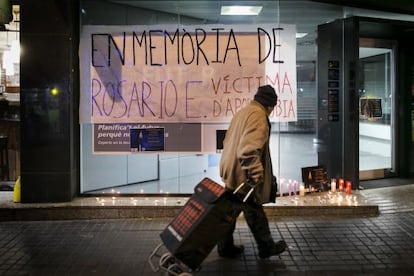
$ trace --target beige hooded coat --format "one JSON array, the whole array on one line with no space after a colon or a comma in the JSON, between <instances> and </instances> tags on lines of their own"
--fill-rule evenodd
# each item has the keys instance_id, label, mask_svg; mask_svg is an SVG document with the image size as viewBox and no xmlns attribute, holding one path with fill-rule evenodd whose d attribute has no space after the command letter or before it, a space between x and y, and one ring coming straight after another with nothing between
<instances>
[{"instance_id":1,"label":"beige hooded coat","mask_svg":"<svg viewBox=\"0 0 414 276\"><path fill-rule=\"evenodd\" d=\"M276 190L275 184L273 180L273 174L269 147L270 125L266 109L263 105L253 100L244 108L235 114L226 133L223 143L223 150L220 162L220 176L228 189L233 190L239 185L245 181L247 177L246 173L248 172L253 176L260 176L263 181L258 184L255 190L255 202L261 204L271 202L275 202Z\"/></svg>"}]
</instances>

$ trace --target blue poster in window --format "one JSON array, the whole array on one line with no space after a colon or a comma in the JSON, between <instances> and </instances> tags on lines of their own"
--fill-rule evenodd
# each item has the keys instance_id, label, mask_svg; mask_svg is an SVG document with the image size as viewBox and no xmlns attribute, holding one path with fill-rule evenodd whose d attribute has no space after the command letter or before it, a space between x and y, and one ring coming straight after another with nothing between
<instances>
[{"instance_id":1,"label":"blue poster in window","mask_svg":"<svg viewBox=\"0 0 414 276\"><path fill-rule=\"evenodd\" d=\"M164 151L165 147L164 134L164 128L143 128L135 129L131 128L130 131L130 144L131 152L155 151Z\"/></svg>"}]
</instances>

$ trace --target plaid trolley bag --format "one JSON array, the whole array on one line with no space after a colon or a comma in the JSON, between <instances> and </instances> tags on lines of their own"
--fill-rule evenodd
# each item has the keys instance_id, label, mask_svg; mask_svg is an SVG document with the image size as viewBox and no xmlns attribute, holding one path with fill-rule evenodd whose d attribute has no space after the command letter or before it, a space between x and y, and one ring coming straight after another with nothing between
<instances>
[{"instance_id":1,"label":"plaid trolley bag","mask_svg":"<svg viewBox=\"0 0 414 276\"><path fill-rule=\"evenodd\" d=\"M154 271L158 271L160 268L166 270L173 275L192 275L185 272L180 263L195 271L199 269L202 262L207 257L218 242L227 232L242 210L242 203L231 199L231 197L226 195L226 189L209 178L204 178L201 182L196 185L194 193L176 216L161 233L160 236L163 243L158 246L150 256L149 261ZM151 259L163 244L170 251L159 258L160 267L157 268L152 264Z\"/></svg>"}]
</instances>

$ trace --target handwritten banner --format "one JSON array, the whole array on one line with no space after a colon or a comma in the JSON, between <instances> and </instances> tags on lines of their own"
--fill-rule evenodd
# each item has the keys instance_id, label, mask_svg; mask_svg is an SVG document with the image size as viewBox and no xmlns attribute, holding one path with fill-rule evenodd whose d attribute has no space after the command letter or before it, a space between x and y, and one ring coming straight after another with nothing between
<instances>
[{"instance_id":1,"label":"handwritten banner","mask_svg":"<svg viewBox=\"0 0 414 276\"><path fill-rule=\"evenodd\" d=\"M193 26L83 26L80 47L81 79L80 117L82 123L120 123L137 122L146 123L179 122L197 123L212 122L229 122L233 115L252 99L258 87L265 84L270 84L277 90L278 102L270 121L297 121L296 86L296 48L295 29L294 25L234 26L201 25Z\"/></svg>"}]
</instances>

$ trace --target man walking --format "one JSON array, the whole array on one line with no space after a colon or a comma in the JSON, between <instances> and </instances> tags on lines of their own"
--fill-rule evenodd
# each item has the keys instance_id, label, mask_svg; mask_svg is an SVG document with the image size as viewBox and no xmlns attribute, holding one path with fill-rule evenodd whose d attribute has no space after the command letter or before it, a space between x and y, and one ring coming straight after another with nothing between
<instances>
[{"instance_id":1,"label":"man walking","mask_svg":"<svg viewBox=\"0 0 414 276\"><path fill-rule=\"evenodd\" d=\"M231 121L223 142L223 150L220 162L220 175L227 188L232 191L236 189L238 185L244 182L249 178L253 182L255 186L254 196L249 199L244 206L243 210L244 216L257 244L260 258L268 258L271 256L280 254L286 250L286 244L283 240L276 242L272 238L267 218L264 212L262 204L270 202L275 202L276 194L276 179L273 174L269 145L270 131L270 124L269 117L277 102L277 96L274 88L269 85L259 87L254 97L254 100L234 115ZM218 253L221 257L234 258L240 255L244 250L244 246L238 246L234 244L233 233L236 225L234 223L233 227L217 246Z\"/></svg>"}]
</instances>

